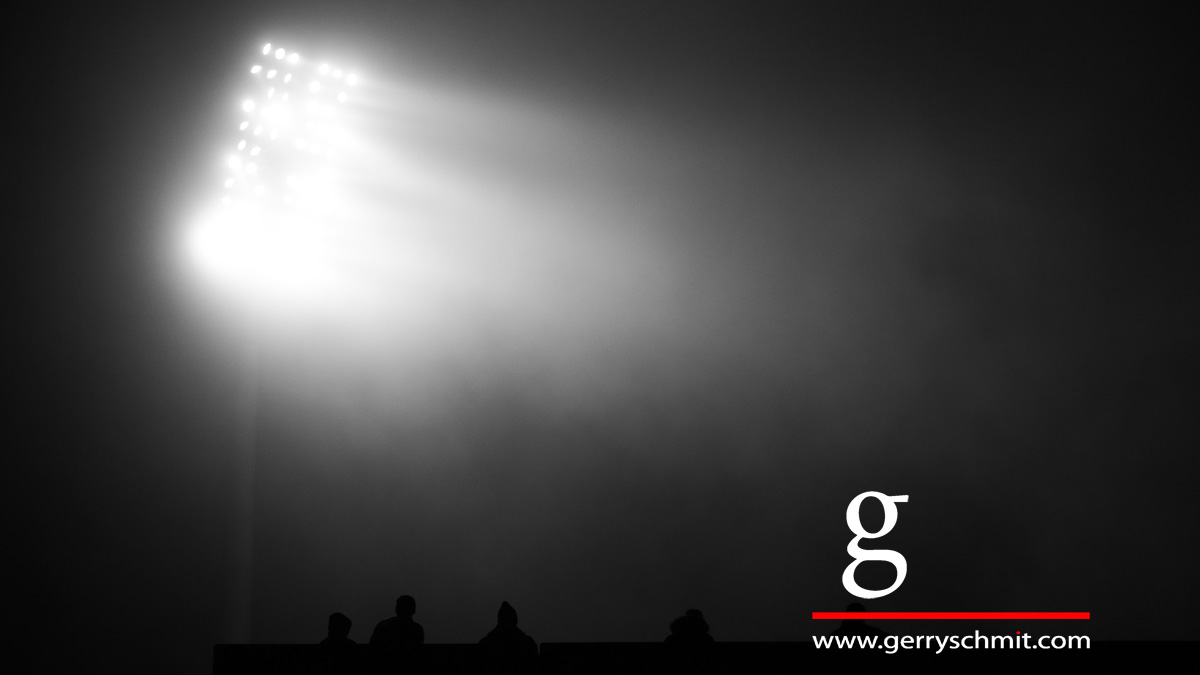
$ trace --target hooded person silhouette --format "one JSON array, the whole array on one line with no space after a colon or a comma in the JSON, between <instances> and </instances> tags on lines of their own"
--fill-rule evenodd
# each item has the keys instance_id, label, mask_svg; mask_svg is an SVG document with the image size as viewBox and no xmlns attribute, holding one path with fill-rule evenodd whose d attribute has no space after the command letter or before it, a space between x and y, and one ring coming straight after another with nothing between
<instances>
[{"instance_id":1,"label":"hooded person silhouette","mask_svg":"<svg viewBox=\"0 0 1200 675\"><path fill-rule=\"evenodd\" d=\"M496 627L480 640L481 655L485 660L494 664L525 662L537 658L537 646L534 640L517 627L518 617L514 608L505 600L498 610Z\"/></svg>"}]
</instances>

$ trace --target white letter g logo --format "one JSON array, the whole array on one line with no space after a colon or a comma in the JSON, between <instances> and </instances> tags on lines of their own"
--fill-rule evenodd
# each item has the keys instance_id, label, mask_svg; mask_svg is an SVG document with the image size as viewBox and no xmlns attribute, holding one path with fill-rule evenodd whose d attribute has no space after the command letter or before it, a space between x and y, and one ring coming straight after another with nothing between
<instances>
[{"instance_id":1,"label":"white letter g logo","mask_svg":"<svg viewBox=\"0 0 1200 675\"><path fill-rule=\"evenodd\" d=\"M889 594L899 587L905 578L907 570L906 560L900 553L890 550L872 550L859 548L859 541L863 539L875 539L890 533L898 520L897 502L908 503L908 496L887 496L881 493L872 491L860 494L851 501L846 512L847 524L855 536L847 546L847 551L854 560L845 570L842 576L842 582L847 591L856 596L865 599L877 598ZM896 578L892 585L884 590L876 591L864 589L856 583L854 575L856 569L864 560L888 562L896 568ZM859 510L863 501L869 497L873 497L881 502L884 512L884 521L880 530L874 534L864 530L860 520Z\"/></svg>"}]
</instances>

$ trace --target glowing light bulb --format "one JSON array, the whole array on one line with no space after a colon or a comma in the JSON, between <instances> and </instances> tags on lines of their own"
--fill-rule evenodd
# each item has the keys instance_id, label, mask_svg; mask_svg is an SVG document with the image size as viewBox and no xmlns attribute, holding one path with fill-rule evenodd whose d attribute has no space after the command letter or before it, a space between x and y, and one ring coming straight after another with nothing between
<instances>
[{"instance_id":1,"label":"glowing light bulb","mask_svg":"<svg viewBox=\"0 0 1200 675\"><path fill-rule=\"evenodd\" d=\"M284 58L285 54L285 50L281 48L275 51L275 56L278 60L282 60Z\"/></svg>"},{"instance_id":2,"label":"glowing light bulb","mask_svg":"<svg viewBox=\"0 0 1200 675\"><path fill-rule=\"evenodd\" d=\"M258 74L262 69L261 65L253 65L250 72L253 74Z\"/></svg>"},{"instance_id":3,"label":"glowing light bulb","mask_svg":"<svg viewBox=\"0 0 1200 675\"><path fill-rule=\"evenodd\" d=\"M271 45L272 44L268 43L263 46L262 50L262 54L264 55L268 55L270 53L271 49Z\"/></svg>"}]
</instances>

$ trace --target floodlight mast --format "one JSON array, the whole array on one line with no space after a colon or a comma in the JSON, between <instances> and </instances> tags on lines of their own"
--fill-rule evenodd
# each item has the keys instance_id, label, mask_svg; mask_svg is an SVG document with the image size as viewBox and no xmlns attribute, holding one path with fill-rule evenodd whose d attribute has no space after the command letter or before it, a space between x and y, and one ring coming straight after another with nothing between
<instances>
[{"instance_id":1,"label":"floodlight mast","mask_svg":"<svg viewBox=\"0 0 1200 675\"><path fill-rule=\"evenodd\" d=\"M349 99L346 89L358 80L352 73L342 81L342 70L307 62L296 52L267 43L247 71L256 92L240 99L235 150L225 158L227 170L218 215L193 234L193 251L204 265L238 285L247 320L240 370L242 374L236 400L234 512L230 553L230 593L223 634L226 643L246 643L251 636L257 453L260 434L259 403L261 384L260 322L274 292L306 290L314 261L312 230L329 215L331 189L323 165L337 156L343 133L332 110Z\"/></svg>"}]
</instances>

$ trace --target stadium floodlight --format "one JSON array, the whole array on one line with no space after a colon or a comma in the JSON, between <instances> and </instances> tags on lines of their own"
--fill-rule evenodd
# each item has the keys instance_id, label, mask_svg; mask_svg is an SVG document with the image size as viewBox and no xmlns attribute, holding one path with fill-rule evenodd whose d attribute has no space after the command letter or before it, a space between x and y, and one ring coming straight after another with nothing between
<instances>
[{"instance_id":1,"label":"stadium floodlight","mask_svg":"<svg viewBox=\"0 0 1200 675\"><path fill-rule=\"evenodd\" d=\"M312 290L313 272L320 268L319 232L331 230L341 214L336 211L338 189L330 158L342 156L341 145L347 138L343 118L332 109L353 99L346 92L321 85L320 75L341 75L341 68L302 59L299 53L269 43L262 45L262 54L287 63L286 72L254 63L249 69L246 95L242 97L231 146L237 150L226 158L226 174L221 178L223 191L210 213L199 220L190 240L198 263L236 285L241 296Z\"/></svg>"}]
</instances>

